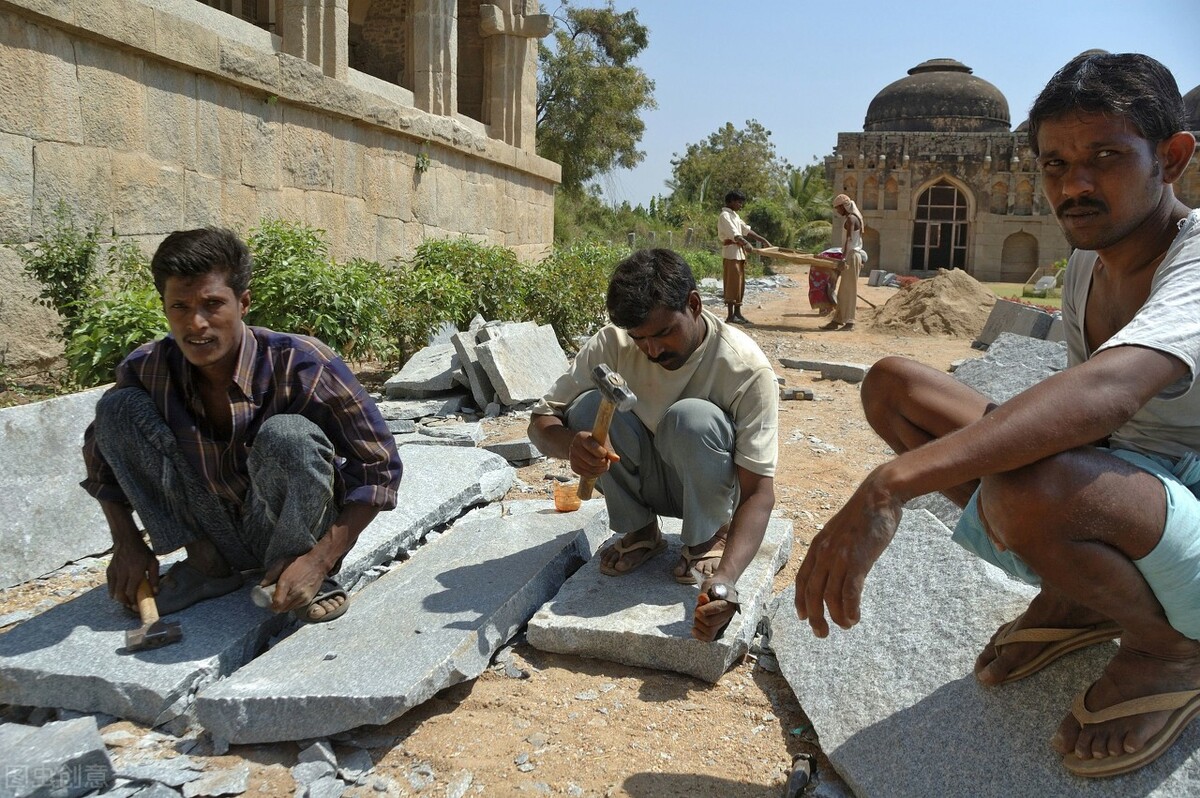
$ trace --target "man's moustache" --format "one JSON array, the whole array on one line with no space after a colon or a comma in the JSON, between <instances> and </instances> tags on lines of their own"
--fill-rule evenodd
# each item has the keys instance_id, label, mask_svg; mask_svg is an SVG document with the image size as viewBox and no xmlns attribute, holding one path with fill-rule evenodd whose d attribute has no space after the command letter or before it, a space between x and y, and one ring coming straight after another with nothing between
<instances>
[{"instance_id":1,"label":"man's moustache","mask_svg":"<svg viewBox=\"0 0 1200 798\"><path fill-rule=\"evenodd\" d=\"M1061 218L1068 211L1076 209L1093 209L1099 211L1107 211L1107 206L1101 201L1089 198L1067 199L1055 209L1056 217Z\"/></svg>"}]
</instances>

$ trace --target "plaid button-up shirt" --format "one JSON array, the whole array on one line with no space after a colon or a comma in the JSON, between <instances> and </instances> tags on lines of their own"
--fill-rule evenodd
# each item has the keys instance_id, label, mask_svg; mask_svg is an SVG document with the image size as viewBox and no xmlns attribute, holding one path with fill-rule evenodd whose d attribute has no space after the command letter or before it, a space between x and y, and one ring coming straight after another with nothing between
<instances>
[{"instance_id":1,"label":"plaid button-up shirt","mask_svg":"<svg viewBox=\"0 0 1200 798\"><path fill-rule=\"evenodd\" d=\"M118 366L116 388L137 387L146 391L176 438L181 450L212 493L241 505L248 487L247 457L260 425L276 414L298 414L314 422L328 437L336 452L337 489L343 503L359 503L387 510L394 508L402 469L394 438L370 396L339 357L319 340L246 325L232 382L228 390L232 419L232 439L218 438L205 412L191 367L171 336L140 346ZM83 447L88 477L80 484L97 500L129 503L98 447L89 425Z\"/></svg>"}]
</instances>

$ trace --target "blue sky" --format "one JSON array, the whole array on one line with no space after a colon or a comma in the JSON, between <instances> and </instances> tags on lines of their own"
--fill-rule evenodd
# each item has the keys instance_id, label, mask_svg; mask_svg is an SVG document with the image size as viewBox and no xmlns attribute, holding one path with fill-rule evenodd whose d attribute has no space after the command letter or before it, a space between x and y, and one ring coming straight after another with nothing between
<instances>
[{"instance_id":1,"label":"blue sky","mask_svg":"<svg viewBox=\"0 0 1200 798\"><path fill-rule=\"evenodd\" d=\"M613 172L599 181L609 202L647 203L654 194L665 194L672 155L705 138L727 122L740 126L753 117L771 131L778 154L799 167L832 152L838 131L861 131L867 106L878 91L924 60L941 57L958 59L1005 94L1014 126L1025 119L1028 106L1054 71L1084 49L1100 48L1115 52L1137 51L1153 56L1171 68L1183 93L1200 84L1200 0L1039 0L1007 0L1002 2L910 0L811 3L803 0L615 0L618 11L637 8L640 21L650 29L650 43L637 62L656 83L657 109L645 114L646 130L640 147L647 156L638 168ZM542 10L552 14L557 0L542 0ZM575 0L577 5L600 5L601 0Z\"/></svg>"}]
</instances>

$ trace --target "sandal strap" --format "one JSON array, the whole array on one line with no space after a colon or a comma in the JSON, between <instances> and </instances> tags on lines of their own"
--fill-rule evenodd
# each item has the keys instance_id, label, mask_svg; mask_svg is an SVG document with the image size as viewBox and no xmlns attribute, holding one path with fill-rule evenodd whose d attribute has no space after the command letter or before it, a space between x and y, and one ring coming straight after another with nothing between
<instances>
[{"instance_id":1,"label":"sandal strap","mask_svg":"<svg viewBox=\"0 0 1200 798\"><path fill-rule=\"evenodd\" d=\"M1071 628L1031 627L1019 629L1004 633L993 642L996 647L1017 643L1050 643L1064 641L1094 631L1098 631L1105 625L1096 625L1091 627ZM1119 635L1119 628L1114 634L1114 638Z\"/></svg>"},{"instance_id":2,"label":"sandal strap","mask_svg":"<svg viewBox=\"0 0 1200 798\"><path fill-rule=\"evenodd\" d=\"M1082 725L1094 725L1122 718L1163 711L1175 711L1200 695L1200 690L1190 690L1162 693L1124 701L1097 711L1088 710L1085 705L1087 694L1090 689L1077 695L1073 702L1072 713Z\"/></svg>"}]
</instances>

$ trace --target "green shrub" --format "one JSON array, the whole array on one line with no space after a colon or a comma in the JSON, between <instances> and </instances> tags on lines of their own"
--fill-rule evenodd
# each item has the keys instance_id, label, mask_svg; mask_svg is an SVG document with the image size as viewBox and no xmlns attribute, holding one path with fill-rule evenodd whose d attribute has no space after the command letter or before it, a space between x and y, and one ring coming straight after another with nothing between
<instances>
[{"instance_id":1,"label":"green shrub","mask_svg":"<svg viewBox=\"0 0 1200 798\"><path fill-rule=\"evenodd\" d=\"M470 295L472 304L462 316L450 320L460 326L465 325L473 314L478 313L488 320L516 321L521 319L528 287L527 274L512 251L502 246L480 243L466 237L427 240L419 245L411 263L412 269L433 272L443 272L454 276Z\"/></svg>"},{"instance_id":2,"label":"green shrub","mask_svg":"<svg viewBox=\"0 0 1200 798\"><path fill-rule=\"evenodd\" d=\"M626 248L590 243L583 243L563 248L557 248L530 273L526 315L540 324L551 324L564 348L575 350L574 338L590 333L605 322L606 314L605 304L608 282L616 264L630 253Z\"/></svg>"},{"instance_id":3,"label":"green shrub","mask_svg":"<svg viewBox=\"0 0 1200 798\"><path fill-rule=\"evenodd\" d=\"M375 262L356 259L340 265L330 259L323 231L301 223L282 220L263 220L249 235L247 242L255 260L251 287L253 300L247 318L249 323L280 331L316 337L347 358L390 358L396 352L395 295L395 272Z\"/></svg>"},{"instance_id":4,"label":"green shrub","mask_svg":"<svg viewBox=\"0 0 1200 798\"><path fill-rule=\"evenodd\" d=\"M694 249L679 252L690 265L697 282L707 277L721 279L723 275L722 257L720 253L712 252L706 250Z\"/></svg>"},{"instance_id":5,"label":"green shrub","mask_svg":"<svg viewBox=\"0 0 1200 798\"><path fill-rule=\"evenodd\" d=\"M460 328L464 326L463 319L469 319L473 302L472 294L453 273L434 268L416 267L410 264L400 267L396 277L396 293L393 306L393 317L400 358L403 361L425 346L431 335L442 323L449 322Z\"/></svg>"},{"instance_id":6,"label":"green shrub","mask_svg":"<svg viewBox=\"0 0 1200 798\"><path fill-rule=\"evenodd\" d=\"M38 303L55 311L60 317L60 338L65 342L69 340L90 296L90 290L97 277L101 235L98 223L94 222L82 229L76 225L75 215L61 200L48 218L43 218L43 231L26 247L17 247L16 251L23 262L26 273L40 284L41 288L37 298Z\"/></svg>"}]
</instances>

